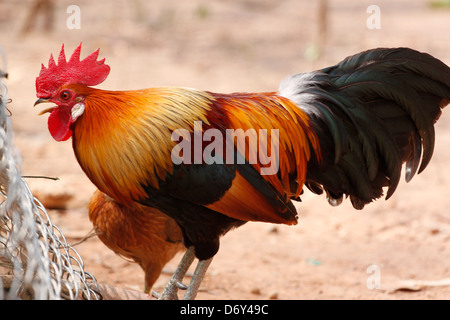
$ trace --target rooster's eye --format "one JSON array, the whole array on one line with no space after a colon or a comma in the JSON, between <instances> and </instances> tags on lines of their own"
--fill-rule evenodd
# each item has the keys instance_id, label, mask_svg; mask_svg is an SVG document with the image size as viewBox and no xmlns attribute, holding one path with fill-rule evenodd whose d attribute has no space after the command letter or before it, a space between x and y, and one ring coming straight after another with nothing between
<instances>
[{"instance_id":1,"label":"rooster's eye","mask_svg":"<svg viewBox=\"0 0 450 320\"><path fill-rule=\"evenodd\" d=\"M60 95L60 97L64 100L69 100L70 96L71 96L69 91L62 91Z\"/></svg>"}]
</instances>

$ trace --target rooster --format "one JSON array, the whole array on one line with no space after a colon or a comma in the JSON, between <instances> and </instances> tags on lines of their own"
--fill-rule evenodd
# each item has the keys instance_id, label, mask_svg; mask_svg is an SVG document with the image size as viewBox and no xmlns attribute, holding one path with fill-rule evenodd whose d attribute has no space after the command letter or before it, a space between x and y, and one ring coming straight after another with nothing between
<instances>
[{"instance_id":1,"label":"rooster","mask_svg":"<svg viewBox=\"0 0 450 320\"><path fill-rule=\"evenodd\" d=\"M73 149L81 168L98 189L125 207L140 204L158 209L174 219L182 231L184 244L187 249L176 271L161 295L162 299L177 299L177 286L196 257L199 261L184 298L193 300L208 267L219 248L220 237L232 229L251 221L297 225L297 211L293 201L299 201L304 187L317 194L325 193L330 205L338 205L347 196L356 210L381 197L386 187L386 199L392 196L398 184L403 164L407 181L426 167L432 156L435 137L434 124L450 100L450 68L435 57L407 48L379 48L352 55L334 66L311 72L289 76L275 92L223 94L181 87L163 87L126 91L111 91L92 88L105 80L111 70L104 59L98 61L99 49L80 61L81 43L67 62L63 45L56 63L52 55L46 68L44 64L36 80L37 103L49 102L56 105L44 110L40 114L49 112L48 129L55 140L64 141L72 137Z\"/></svg>"},{"instance_id":2,"label":"rooster","mask_svg":"<svg viewBox=\"0 0 450 320\"><path fill-rule=\"evenodd\" d=\"M139 264L145 274L145 281L144 292L149 293L161 273L164 266L179 252L184 250L181 231L175 221L158 210L150 207L141 205L137 203L127 206L122 205L98 190L91 197L89 205L89 217L94 226L97 235L102 242L109 248L119 255L132 260Z\"/></svg>"}]
</instances>

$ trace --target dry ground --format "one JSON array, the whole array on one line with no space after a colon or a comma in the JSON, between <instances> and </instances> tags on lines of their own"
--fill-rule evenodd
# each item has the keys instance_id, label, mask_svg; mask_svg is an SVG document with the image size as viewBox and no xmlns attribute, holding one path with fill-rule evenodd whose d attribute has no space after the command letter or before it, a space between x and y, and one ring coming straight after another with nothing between
<instances>
[{"instance_id":1,"label":"dry ground","mask_svg":"<svg viewBox=\"0 0 450 320\"><path fill-rule=\"evenodd\" d=\"M94 188L84 175L75 160L70 142L58 143L52 140L46 128L46 117L37 117L38 110L32 107L35 100L34 80L39 72L41 62L46 63L50 53L57 54L63 41L69 53L83 40L83 55L98 47L112 69L110 76L101 86L108 89L129 89L165 85L187 86L219 92L275 90L284 76L334 64L349 55L369 48L383 46L406 46L431 53L450 65L450 8L432 8L427 0L377 1L381 11L381 29L368 29L365 23L371 14L365 11L372 1L329 0L326 37L319 36L318 2L295 0L267 0L113 1L58 1L55 8L54 30L49 32L43 30L42 16L38 16L37 23L27 35L20 34L31 1L1 0L0 5L0 43L7 53L10 78L7 83L13 102L10 106L15 133L15 142L22 155L23 174L57 176L59 181L29 181L33 191L43 197L51 195L71 197L65 209L49 209L52 221L61 228L71 243L75 243L91 230L85 207ZM324 198L306 193L298 206L300 223L294 227L250 223L226 235L221 242L221 249L212 264L199 294L199 299L450 299L450 285L424 286L415 291L395 290L400 280L442 280L450 277L450 165L450 115L444 112L436 127L436 147L434 157L429 167L409 184L402 183L390 201L379 200L360 212L353 210L348 202L337 208L329 207ZM98 281L122 288L143 290L143 274L137 266L118 257L110 251L95 237L75 246L85 262L85 270L94 274ZM73 3L81 8L81 29L67 29L66 21L70 15L65 11ZM372 289L367 284L376 275L380 276L381 289ZM155 289L160 290L169 278L165 273L158 281ZM166 267L170 271L177 265L178 257ZM321 57L315 57L319 47L322 51ZM368 268L379 273L367 273Z\"/></svg>"}]
</instances>

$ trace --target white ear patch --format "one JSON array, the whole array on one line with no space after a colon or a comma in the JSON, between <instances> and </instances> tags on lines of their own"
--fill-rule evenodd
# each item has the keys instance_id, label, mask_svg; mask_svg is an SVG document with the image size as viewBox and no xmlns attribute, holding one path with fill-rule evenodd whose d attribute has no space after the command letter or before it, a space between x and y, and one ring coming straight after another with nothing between
<instances>
[{"instance_id":1,"label":"white ear patch","mask_svg":"<svg viewBox=\"0 0 450 320\"><path fill-rule=\"evenodd\" d=\"M85 109L85 105L82 103L77 103L72 107L71 112L72 121L75 122L77 118L83 114Z\"/></svg>"}]
</instances>

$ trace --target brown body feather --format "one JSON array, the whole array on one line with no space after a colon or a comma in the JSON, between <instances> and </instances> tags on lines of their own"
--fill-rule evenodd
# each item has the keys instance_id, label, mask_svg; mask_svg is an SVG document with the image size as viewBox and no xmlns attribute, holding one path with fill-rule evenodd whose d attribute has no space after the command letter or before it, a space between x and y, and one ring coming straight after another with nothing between
<instances>
[{"instance_id":1,"label":"brown body feather","mask_svg":"<svg viewBox=\"0 0 450 320\"><path fill-rule=\"evenodd\" d=\"M175 221L158 210L149 207L136 204L129 206L124 206L118 203L108 196L97 190L91 198L89 206L89 217L99 238L105 245L116 253L139 264L144 271L145 275L145 292L149 292L160 275L163 268L177 253L183 251L185 248L182 241L182 233Z\"/></svg>"}]
</instances>

